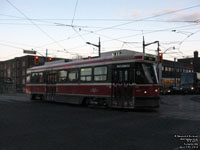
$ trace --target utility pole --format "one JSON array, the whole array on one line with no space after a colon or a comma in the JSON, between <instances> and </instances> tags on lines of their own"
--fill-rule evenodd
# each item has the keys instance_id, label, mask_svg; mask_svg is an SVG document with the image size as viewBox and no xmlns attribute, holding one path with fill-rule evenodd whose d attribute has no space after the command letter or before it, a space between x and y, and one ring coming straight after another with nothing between
<instances>
[{"instance_id":1,"label":"utility pole","mask_svg":"<svg viewBox=\"0 0 200 150\"><path fill-rule=\"evenodd\" d=\"M100 47L98 47L99 57L101 57L101 47L100 36L99 38L99 42L98 46Z\"/></svg>"},{"instance_id":2,"label":"utility pole","mask_svg":"<svg viewBox=\"0 0 200 150\"><path fill-rule=\"evenodd\" d=\"M145 47L153 44L158 43L158 47L157 50L158 52L157 57L159 53L159 48L160 44L159 46L159 41L155 41L150 43L145 44L144 35L143 37L143 54L145 54Z\"/></svg>"},{"instance_id":3,"label":"utility pole","mask_svg":"<svg viewBox=\"0 0 200 150\"><path fill-rule=\"evenodd\" d=\"M144 35L143 38L143 54L145 54L145 44Z\"/></svg>"},{"instance_id":4,"label":"utility pole","mask_svg":"<svg viewBox=\"0 0 200 150\"><path fill-rule=\"evenodd\" d=\"M48 49L46 49L46 62L48 62Z\"/></svg>"},{"instance_id":5,"label":"utility pole","mask_svg":"<svg viewBox=\"0 0 200 150\"><path fill-rule=\"evenodd\" d=\"M86 42L86 44L92 45L96 47L98 47L98 57L101 57L101 47L100 36L99 39L98 45L90 43L91 42Z\"/></svg>"},{"instance_id":6,"label":"utility pole","mask_svg":"<svg viewBox=\"0 0 200 150\"><path fill-rule=\"evenodd\" d=\"M162 63L159 63L158 58L159 58L160 46L159 41L154 41L158 44L157 49L157 66L159 78L159 83L161 86L162 82L161 84L162 74Z\"/></svg>"},{"instance_id":7,"label":"utility pole","mask_svg":"<svg viewBox=\"0 0 200 150\"><path fill-rule=\"evenodd\" d=\"M174 85L176 88L176 69L175 65L176 61L176 58L174 58Z\"/></svg>"},{"instance_id":8,"label":"utility pole","mask_svg":"<svg viewBox=\"0 0 200 150\"><path fill-rule=\"evenodd\" d=\"M159 58L160 46L159 41L155 41L150 43L145 44L144 35L143 38L143 54L145 54L145 47L150 45L153 44L157 43L158 44L157 48L156 52L157 50L157 62L156 60L157 70L158 74L159 84L161 84L162 74L162 65L163 64L159 63L158 58Z\"/></svg>"}]
</instances>

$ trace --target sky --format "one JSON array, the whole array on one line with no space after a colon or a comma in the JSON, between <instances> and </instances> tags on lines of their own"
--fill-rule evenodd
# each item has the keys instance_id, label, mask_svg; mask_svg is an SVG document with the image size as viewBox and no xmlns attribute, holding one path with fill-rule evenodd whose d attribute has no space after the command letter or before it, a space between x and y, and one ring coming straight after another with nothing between
<instances>
[{"instance_id":1,"label":"sky","mask_svg":"<svg viewBox=\"0 0 200 150\"><path fill-rule=\"evenodd\" d=\"M111 0L27 0L0 0L0 61L11 59L17 57L24 56L23 50L35 50L39 56L45 56L46 50L48 50L48 56L52 57L67 58L72 58L94 56L98 56L98 48L94 46L86 44L86 41L97 45L100 37L101 45L101 52L104 52L125 49L141 52L143 51L142 44L143 36L147 44L158 40L160 44L160 49L163 53L164 59L173 60L188 57L192 57L195 50L200 51L200 0ZM145 53L156 54L157 44L152 44L145 48Z\"/></svg>"}]
</instances>

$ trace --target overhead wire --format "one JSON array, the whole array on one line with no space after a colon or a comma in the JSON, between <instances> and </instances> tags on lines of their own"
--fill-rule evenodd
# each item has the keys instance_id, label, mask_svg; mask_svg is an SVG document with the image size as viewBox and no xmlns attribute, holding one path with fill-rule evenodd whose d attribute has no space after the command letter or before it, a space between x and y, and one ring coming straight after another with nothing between
<instances>
[{"instance_id":1,"label":"overhead wire","mask_svg":"<svg viewBox=\"0 0 200 150\"><path fill-rule=\"evenodd\" d=\"M36 24L25 14L19 9L8 0L5 0L14 8L22 15L28 20L35 26L45 35L49 38L59 46L63 48L63 46L61 45L52 37L46 32L42 29Z\"/></svg>"},{"instance_id":2,"label":"overhead wire","mask_svg":"<svg viewBox=\"0 0 200 150\"><path fill-rule=\"evenodd\" d=\"M99 30L93 31L93 35L94 33L96 34L95 32L103 31L104 30L114 28L125 25L135 22L140 21L146 21L144 20L148 21L145 19L151 19L157 17L163 16L165 15L174 13L185 10L197 7L199 7L200 5L197 5L193 6L181 9L178 10L165 13L164 13L157 15L152 16L144 18L131 21L126 23L120 24L114 26L108 27L103 28ZM77 6L78 4L78 0L76 2L76 4L75 9L72 21L72 26L74 21L74 20L78 20L79 19L75 19L75 15ZM31 19L29 18L22 12L20 10L18 11L22 13L20 14L24 14L23 17L24 15L26 19L30 21L34 19ZM158 31L149 32L145 32L145 34L148 34L156 32L160 32L162 30L158 30ZM79 38L81 36L84 36L91 33L92 32L85 34L82 35L78 34ZM114 40L118 40L126 37L119 37L121 38L112 39ZM55 42L59 42L62 40L58 41L53 40L54 44ZM136 36L141 34L136 34L138 35L133 35L131 36ZM72 37L69 39L74 38L76 37ZM67 40L65 39L61 41ZM6 1L10 2L8 0ZM19 9L15 8L16 9L18 10ZM75 30L76 32L78 31L76 30ZM34 22L33 23L34 25Z\"/></svg>"},{"instance_id":3,"label":"overhead wire","mask_svg":"<svg viewBox=\"0 0 200 150\"><path fill-rule=\"evenodd\" d=\"M75 18L75 16L78 4L78 0L76 0L76 2L74 10L73 16L71 24L72 26Z\"/></svg>"}]
</instances>

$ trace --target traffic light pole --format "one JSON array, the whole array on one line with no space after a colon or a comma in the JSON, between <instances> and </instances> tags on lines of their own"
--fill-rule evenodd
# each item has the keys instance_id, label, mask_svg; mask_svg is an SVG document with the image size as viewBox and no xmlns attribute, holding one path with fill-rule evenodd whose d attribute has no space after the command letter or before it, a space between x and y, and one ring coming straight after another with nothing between
<instances>
[{"instance_id":1,"label":"traffic light pole","mask_svg":"<svg viewBox=\"0 0 200 150\"><path fill-rule=\"evenodd\" d=\"M157 64L158 74L159 78L158 76L159 84L162 85L162 63L163 59L162 61L163 57L162 59L163 56L161 52L160 54L160 46L159 41L156 41L158 45L157 50Z\"/></svg>"},{"instance_id":2,"label":"traffic light pole","mask_svg":"<svg viewBox=\"0 0 200 150\"><path fill-rule=\"evenodd\" d=\"M48 62L48 49L46 49L46 62Z\"/></svg>"},{"instance_id":3,"label":"traffic light pole","mask_svg":"<svg viewBox=\"0 0 200 150\"><path fill-rule=\"evenodd\" d=\"M157 51L157 59L156 60L157 70L159 83L161 86L162 72L162 64L163 63L159 62L159 58L160 46L159 41L155 41L150 43L145 44L144 35L143 37L143 54L145 54L145 47L148 46L152 44L156 44L157 43L158 44Z\"/></svg>"}]
</instances>

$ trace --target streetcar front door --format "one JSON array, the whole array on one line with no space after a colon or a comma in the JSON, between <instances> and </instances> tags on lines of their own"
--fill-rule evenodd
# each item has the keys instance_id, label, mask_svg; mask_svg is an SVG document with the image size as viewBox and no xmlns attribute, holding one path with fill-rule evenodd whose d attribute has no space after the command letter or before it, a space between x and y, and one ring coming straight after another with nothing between
<instances>
[{"instance_id":1,"label":"streetcar front door","mask_svg":"<svg viewBox=\"0 0 200 150\"><path fill-rule=\"evenodd\" d=\"M133 98L133 87L134 73L133 69L129 68L115 68L117 69L113 69L112 76L112 95L111 99L112 103L111 105L114 107L118 107L122 108L127 107L134 107Z\"/></svg>"},{"instance_id":2,"label":"streetcar front door","mask_svg":"<svg viewBox=\"0 0 200 150\"><path fill-rule=\"evenodd\" d=\"M46 79L46 100L49 101L54 101L56 94L56 83L57 77L55 73L51 74L47 74Z\"/></svg>"}]
</instances>

